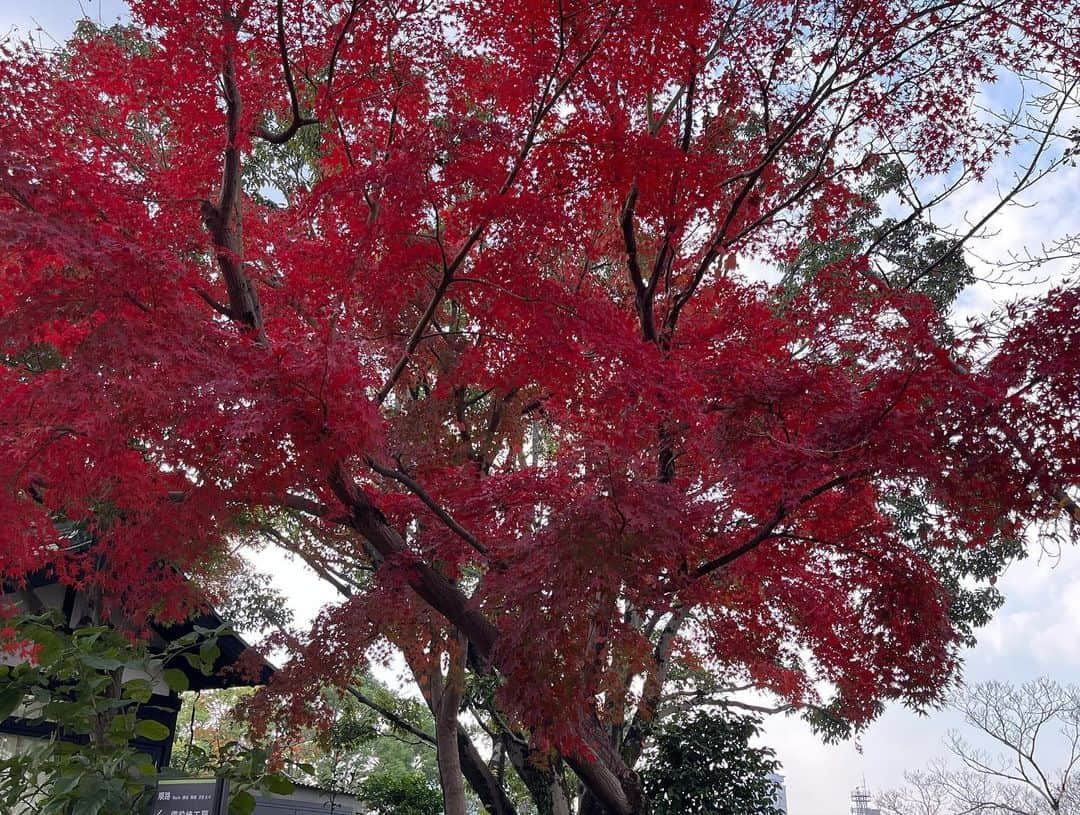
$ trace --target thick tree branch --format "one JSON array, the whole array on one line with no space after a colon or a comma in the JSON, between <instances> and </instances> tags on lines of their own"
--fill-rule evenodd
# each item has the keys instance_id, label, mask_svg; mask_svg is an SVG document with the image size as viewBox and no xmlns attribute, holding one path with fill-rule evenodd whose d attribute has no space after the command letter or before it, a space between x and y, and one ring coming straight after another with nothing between
<instances>
[{"instance_id":1,"label":"thick tree branch","mask_svg":"<svg viewBox=\"0 0 1080 815\"><path fill-rule=\"evenodd\" d=\"M681 607L672 610L671 616L663 629L653 652L654 666L646 677L639 704L621 747L623 757L627 764L632 767L636 764L640 757L646 741L655 727L656 717L660 705L662 691L670 669L674 646L677 640L679 630L689 615L689 608Z\"/></svg>"},{"instance_id":2,"label":"thick tree branch","mask_svg":"<svg viewBox=\"0 0 1080 815\"><path fill-rule=\"evenodd\" d=\"M223 174L219 198L216 205L206 200L201 203L202 219L215 247L217 263L228 293L228 317L253 329L258 344L267 345L260 302L254 285L244 269L244 252L241 202L242 198L241 179L242 164L239 143L239 132L242 102L236 76L235 57L236 40L239 24L232 21L228 41L225 45L222 78L226 110L226 127L227 137L223 165Z\"/></svg>"},{"instance_id":3,"label":"thick tree branch","mask_svg":"<svg viewBox=\"0 0 1080 815\"><path fill-rule=\"evenodd\" d=\"M327 69L326 87L328 92L332 89L335 74L340 51L343 45L354 20L357 10L361 4L359 0L352 0L348 12L336 39L331 53Z\"/></svg>"},{"instance_id":4,"label":"thick tree branch","mask_svg":"<svg viewBox=\"0 0 1080 815\"><path fill-rule=\"evenodd\" d=\"M354 686L350 686L345 689L352 697L387 720L396 728L412 735L424 742L434 747L436 743L435 737L416 727L393 711L377 703Z\"/></svg>"},{"instance_id":5,"label":"thick tree branch","mask_svg":"<svg viewBox=\"0 0 1080 815\"><path fill-rule=\"evenodd\" d=\"M399 482L420 499L443 523L479 553L486 556L490 551L470 533L461 526L446 510L441 507L423 487L406 473L399 469L392 469L379 464L375 459L369 456L366 460L370 468L382 476Z\"/></svg>"},{"instance_id":6,"label":"thick tree branch","mask_svg":"<svg viewBox=\"0 0 1080 815\"><path fill-rule=\"evenodd\" d=\"M290 101L292 120L285 130L279 133L274 133L263 127L256 129L256 135L268 142L279 145L287 142L303 127L320 123L317 119L306 117L302 115L297 91L288 55L284 22L284 13L283 0L277 0L276 9L277 39L282 66Z\"/></svg>"},{"instance_id":7,"label":"thick tree branch","mask_svg":"<svg viewBox=\"0 0 1080 815\"><path fill-rule=\"evenodd\" d=\"M470 786L477 795L490 815L517 815L516 807L507 795L502 785L482 758L464 726L459 724L457 732L458 749L463 773Z\"/></svg>"},{"instance_id":8,"label":"thick tree branch","mask_svg":"<svg viewBox=\"0 0 1080 815\"><path fill-rule=\"evenodd\" d=\"M702 577L730 563L754 549L770 537L778 525L795 510L803 506L828 491L866 476L869 472L863 470L838 476L811 490L791 504L781 503L771 517L759 526L756 532L746 541L732 551L700 565L691 575L695 579Z\"/></svg>"}]
</instances>

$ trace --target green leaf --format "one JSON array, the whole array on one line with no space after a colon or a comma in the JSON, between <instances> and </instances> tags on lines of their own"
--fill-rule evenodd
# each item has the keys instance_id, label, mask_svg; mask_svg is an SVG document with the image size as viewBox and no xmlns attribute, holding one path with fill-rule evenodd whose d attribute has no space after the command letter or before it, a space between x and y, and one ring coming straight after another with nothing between
<instances>
[{"instance_id":1,"label":"green leaf","mask_svg":"<svg viewBox=\"0 0 1080 815\"><path fill-rule=\"evenodd\" d=\"M107 630L101 626L76 630L72 635L73 640L82 645L93 645Z\"/></svg>"},{"instance_id":2,"label":"green leaf","mask_svg":"<svg viewBox=\"0 0 1080 815\"><path fill-rule=\"evenodd\" d=\"M186 652L181 655L183 659L185 659L192 668L199 671L205 675L209 675L212 671L212 665L208 668L200 655L190 652Z\"/></svg>"},{"instance_id":3,"label":"green leaf","mask_svg":"<svg viewBox=\"0 0 1080 815\"><path fill-rule=\"evenodd\" d=\"M114 740L119 741L129 739L133 725L134 713L126 715L119 715L113 718L109 727L109 734Z\"/></svg>"},{"instance_id":4,"label":"green leaf","mask_svg":"<svg viewBox=\"0 0 1080 815\"><path fill-rule=\"evenodd\" d=\"M256 805L256 801L253 795L249 792L245 790L241 790L234 795L231 800L229 806L229 815L253 815Z\"/></svg>"},{"instance_id":5,"label":"green leaf","mask_svg":"<svg viewBox=\"0 0 1080 815\"><path fill-rule=\"evenodd\" d=\"M180 693L187 691L190 685L187 675L182 670L174 668L164 670L164 680L173 692Z\"/></svg>"},{"instance_id":6,"label":"green leaf","mask_svg":"<svg viewBox=\"0 0 1080 815\"><path fill-rule=\"evenodd\" d=\"M35 687L30 690L30 693L36 703L38 703L38 709L51 701L52 697L51 691L47 688L41 687ZM36 716L32 718L40 718L40 716Z\"/></svg>"},{"instance_id":7,"label":"green leaf","mask_svg":"<svg viewBox=\"0 0 1080 815\"><path fill-rule=\"evenodd\" d=\"M60 777L53 782L50 792L53 797L59 797L67 795L73 791L78 785L83 777L82 773Z\"/></svg>"},{"instance_id":8,"label":"green leaf","mask_svg":"<svg viewBox=\"0 0 1080 815\"><path fill-rule=\"evenodd\" d=\"M123 683L123 690L127 697L138 702L143 703L149 702L153 692L152 684L146 678L136 678Z\"/></svg>"},{"instance_id":9,"label":"green leaf","mask_svg":"<svg viewBox=\"0 0 1080 815\"><path fill-rule=\"evenodd\" d=\"M266 776L263 781L265 787L271 792L278 795L292 795L295 790L295 784L288 778L280 774L275 773Z\"/></svg>"},{"instance_id":10,"label":"green leaf","mask_svg":"<svg viewBox=\"0 0 1080 815\"><path fill-rule=\"evenodd\" d=\"M206 665L211 668L220 656L221 652L220 648L213 642L207 642L200 647L199 654Z\"/></svg>"},{"instance_id":11,"label":"green leaf","mask_svg":"<svg viewBox=\"0 0 1080 815\"><path fill-rule=\"evenodd\" d=\"M144 719L137 722L134 729L135 735L153 741L162 741L170 737L171 733L168 727L158 722L151 720Z\"/></svg>"},{"instance_id":12,"label":"green leaf","mask_svg":"<svg viewBox=\"0 0 1080 815\"><path fill-rule=\"evenodd\" d=\"M18 707L22 702L24 698L24 692L22 688L16 686L7 688L0 690L0 721L6 720Z\"/></svg>"},{"instance_id":13,"label":"green leaf","mask_svg":"<svg viewBox=\"0 0 1080 815\"><path fill-rule=\"evenodd\" d=\"M63 815L71 801L66 797L52 796L42 807L39 812L39 815Z\"/></svg>"},{"instance_id":14,"label":"green leaf","mask_svg":"<svg viewBox=\"0 0 1080 815\"><path fill-rule=\"evenodd\" d=\"M75 799L75 806L71 815L98 815L102 809L107 800L107 792L99 789L87 797L81 795Z\"/></svg>"},{"instance_id":15,"label":"green leaf","mask_svg":"<svg viewBox=\"0 0 1080 815\"><path fill-rule=\"evenodd\" d=\"M60 654L64 647L63 640L55 632L43 627L39 627L31 633L31 639L38 643L40 647L37 653L39 664L43 666L49 666Z\"/></svg>"},{"instance_id":16,"label":"green leaf","mask_svg":"<svg viewBox=\"0 0 1080 815\"><path fill-rule=\"evenodd\" d=\"M124 667L126 663L121 659L103 657L93 654L84 654L81 658L83 663L89 667L97 670L110 671L116 670Z\"/></svg>"}]
</instances>

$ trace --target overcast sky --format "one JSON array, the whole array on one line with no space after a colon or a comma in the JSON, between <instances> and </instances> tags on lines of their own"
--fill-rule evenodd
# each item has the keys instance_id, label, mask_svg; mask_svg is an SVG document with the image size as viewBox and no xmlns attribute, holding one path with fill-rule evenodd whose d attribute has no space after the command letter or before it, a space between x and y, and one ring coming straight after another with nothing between
<instances>
[{"instance_id":1,"label":"overcast sky","mask_svg":"<svg viewBox=\"0 0 1080 815\"><path fill-rule=\"evenodd\" d=\"M898 707L891 708L854 743L824 747L798 718L773 717L768 723L765 741L775 749L785 768L790 815L846 815L850 791L864 779L873 791L901 784L903 770L923 767L930 757L943 754L944 734L959 723L954 715L941 712L922 717ZM1044 674L1063 682L1080 681L1080 551L1064 551L1057 558L1040 554L1034 545L1032 557L1013 566L999 585L1008 600L991 624L979 634L978 645L965 654L964 677L970 681L1003 679L1021 682ZM1038 208L1010 207L998 221L998 234L980 246L981 255L999 257L1025 246L1037 251L1041 245L1070 231L1080 232L1080 176L1074 168L1029 194L1025 203L1041 202ZM42 39L43 44L64 41L76 20L84 15L108 24L125 15L124 5L116 0L33 0L0 0L0 37L15 30ZM327 593L314 577L281 556L273 555L260 565L273 571L293 597L300 617L309 617ZM986 313L994 303L1017 296L1015 290L981 284L962 294L958 307L965 313ZM959 223L988 206L993 189L967 192L952 203L948 216ZM1058 278L1068 270L1061 266L1047 270L1046 276ZM1008 171L1001 171L1000 180L1007 184Z\"/></svg>"}]
</instances>

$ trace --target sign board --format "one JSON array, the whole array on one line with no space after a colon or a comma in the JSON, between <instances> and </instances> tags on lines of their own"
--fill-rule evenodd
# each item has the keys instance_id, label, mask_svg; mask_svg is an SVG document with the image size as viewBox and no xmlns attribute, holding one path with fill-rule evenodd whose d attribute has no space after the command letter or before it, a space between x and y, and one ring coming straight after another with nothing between
<instances>
[{"instance_id":1,"label":"sign board","mask_svg":"<svg viewBox=\"0 0 1080 815\"><path fill-rule=\"evenodd\" d=\"M226 798L225 783L223 779L207 778L203 779L159 779L155 800L151 811L153 815L221 815L226 812Z\"/></svg>"}]
</instances>

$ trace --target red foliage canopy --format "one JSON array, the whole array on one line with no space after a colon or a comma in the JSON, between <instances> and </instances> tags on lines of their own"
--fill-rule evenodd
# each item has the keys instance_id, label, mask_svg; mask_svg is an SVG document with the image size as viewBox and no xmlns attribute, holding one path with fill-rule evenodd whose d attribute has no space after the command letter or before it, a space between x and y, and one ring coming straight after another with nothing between
<instances>
[{"instance_id":1,"label":"red foliage canopy","mask_svg":"<svg viewBox=\"0 0 1080 815\"><path fill-rule=\"evenodd\" d=\"M1077 509L1062 490L1080 476L1076 394L1080 389L1080 293L1068 286L1009 310L1006 341L988 344L983 330L957 337L918 287L894 284L860 252L840 253L794 290L754 281L739 264L789 264L806 246L846 240L873 176L887 156L916 156L918 172L982 175L1016 135L985 120L973 103L979 84L1003 72L1077 76L1076 3L726 0L577 2L138 0L132 26L85 33L53 56L8 43L0 68L0 354L0 571L8 580L47 567L67 583L98 584L136 611L178 616L190 601L176 571L191 573L234 541L285 517L299 530L290 545L334 581L358 564L376 564L378 579L321 621L306 670L339 671L381 633L408 647L410 619L432 609L470 639L477 662L501 675L499 704L540 743L563 747L592 791L615 813L634 808L633 783L595 724L642 674L646 707L685 620L683 653L805 703L822 679L838 689L842 713L856 722L873 716L881 699L932 700L949 677L957 654L946 594L923 554L934 547L972 546ZM923 496L933 520L915 547L883 508L887 495ZM96 538L89 550L68 548L56 520L79 523Z\"/></svg>"}]
</instances>

